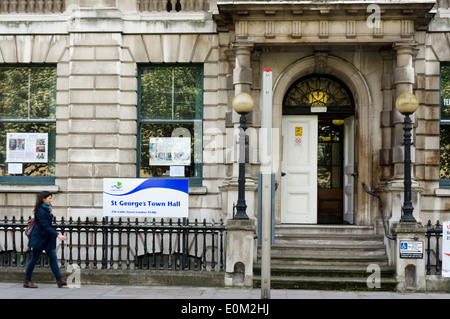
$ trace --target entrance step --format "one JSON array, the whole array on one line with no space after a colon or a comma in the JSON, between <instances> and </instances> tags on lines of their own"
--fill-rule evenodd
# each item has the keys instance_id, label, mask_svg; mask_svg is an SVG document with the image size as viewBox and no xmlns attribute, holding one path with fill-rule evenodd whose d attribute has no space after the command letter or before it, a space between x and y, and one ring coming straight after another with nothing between
<instances>
[{"instance_id":1,"label":"entrance step","mask_svg":"<svg viewBox=\"0 0 450 319\"><path fill-rule=\"evenodd\" d=\"M322 234L364 234L371 235L375 232L372 226L365 226L343 225L316 225L318 224L304 225L287 224L283 225L275 225L275 234L300 234L315 234L313 235Z\"/></svg>"},{"instance_id":2,"label":"entrance step","mask_svg":"<svg viewBox=\"0 0 450 319\"><path fill-rule=\"evenodd\" d=\"M271 288L308 289L368 289L367 278L373 274L370 265L378 265L381 278L381 290L394 290L396 286L395 275L395 269L389 266L383 235L375 235L373 227L342 225L283 225L275 227L275 241L271 248ZM259 246L257 262L254 266L254 286L260 286L260 275L261 267Z\"/></svg>"},{"instance_id":3,"label":"entrance step","mask_svg":"<svg viewBox=\"0 0 450 319\"><path fill-rule=\"evenodd\" d=\"M393 291L396 289L397 283L392 274L387 277L382 276L378 288L375 286L369 286L367 283L367 277L337 277L333 275L329 277L323 276L271 276L271 288L276 289L301 289L324 290L347 290L362 291L366 290L389 291ZM254 288L261 288L261 277L257 275L254 278Z\"/></svg>"}]
</instances>

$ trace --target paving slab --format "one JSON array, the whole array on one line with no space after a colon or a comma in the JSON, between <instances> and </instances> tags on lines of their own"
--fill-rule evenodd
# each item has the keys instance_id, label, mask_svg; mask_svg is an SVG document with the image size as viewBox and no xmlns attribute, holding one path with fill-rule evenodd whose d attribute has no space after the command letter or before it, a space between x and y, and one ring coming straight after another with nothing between
<instances>
[{"instance_id":1,"label":"paving slab","mask_svg":"<svg viewBox=\"0 0 450 319\"><path fill-rule=\"evenodd\" d=\"M81 285L77 288L69 288L67 287L59 288L54 284L43 283L45 284L34 283L40 287L36 289L27 289L22 287L22 283L0 283L0 299L78 299L106 299L110 298L117 299L211 299L256 300L261 299L261 289L241 288L203 287L156 286L131 286L109 285ZM276 289L271 289L271 299L281 299L285 300L294 299L361 299L365 300L372 299L450 299L450 293L433 293L429 292L419 293L388 292L376 291L338 291L316 290Z\"/></svg>"}]
</instances>

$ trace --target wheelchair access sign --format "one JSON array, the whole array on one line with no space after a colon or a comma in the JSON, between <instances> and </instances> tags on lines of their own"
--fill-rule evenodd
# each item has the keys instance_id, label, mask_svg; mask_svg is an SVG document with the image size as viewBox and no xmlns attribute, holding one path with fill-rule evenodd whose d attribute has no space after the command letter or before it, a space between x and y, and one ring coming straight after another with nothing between
<instances>
[{"instance_id":1,"label":"wheelchair access sign","mask_svg":"<svg viewBox=\"0 0 450 319\"><path fill-rule=\"evenodd\" d=\"M423 241L401 241L400 244L400 258L409 259L423 259Z\"/></svg>"}]
</instances>

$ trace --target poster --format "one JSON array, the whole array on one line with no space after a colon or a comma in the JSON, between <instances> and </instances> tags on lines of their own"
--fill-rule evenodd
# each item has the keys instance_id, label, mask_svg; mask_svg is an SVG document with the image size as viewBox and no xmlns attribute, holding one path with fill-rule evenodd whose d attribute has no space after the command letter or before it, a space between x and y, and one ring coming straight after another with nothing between
<instances>
[{"instance_id":1,"label":"poster","mask_svg":"<svg viewBox=\"0 0 450 319\"><path fill-rule=\"evenodd\" d=\"M162 165L166 166L168 165L173 166L182 165L187 166L191 164L191 138L189 137L174 138L170 137L165 138L150 138L149 150L150 152L150 165L155 166Z\"/></svg>"},{"instance_id":2,"label":"poster","mask_svg":"<svg viewBox=\"0 0 450 319\"><path fill-rule=\"evenodd\" d=\"M48 163L48 133L7 133L6 148L6 162L19 163Z\"/></svg>"},{"instance_id":3,"label":"poster","mask_svg":"<svg viewBox=\"0 0 450 319\"><path fill-rule=\"evenodd\" d=\"M443 234L442 240L443 238L443 243L442 266L442 276L445 277L450 277L450 221L445 221L443 224Z\"/></svg>"},{"instance_id":4,"label":"poster","mask_svg":"<svg viewBox=\"0 0 450 319\"><path fill-rule=\"evenodd\" d=\"M107 178L103 180L103 216L134 218L138 217L157 218L179 218L188 217L189 200L188 189L188 179L144 179L122 178Z\"/></svg>"}]
</instances>

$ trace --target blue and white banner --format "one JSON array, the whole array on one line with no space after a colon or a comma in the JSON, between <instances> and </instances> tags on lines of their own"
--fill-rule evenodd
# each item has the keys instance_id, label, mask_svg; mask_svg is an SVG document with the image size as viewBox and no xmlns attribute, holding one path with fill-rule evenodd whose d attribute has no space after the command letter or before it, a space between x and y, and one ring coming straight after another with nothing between
<instances>
[{"instance_id":1,"label":"blue and white banner","mask_svg":"<svg viewBox=\"0 0 450 319\"><path fill-rule=\"evenodd\" d=\"M139 179L117 178L108 178L103 180L103 216L116 217L127 217L134 218L138 217L163 218L179 218L188 217L189 200L188 189L188 179Z\"/></svg>"}]
</instances>

